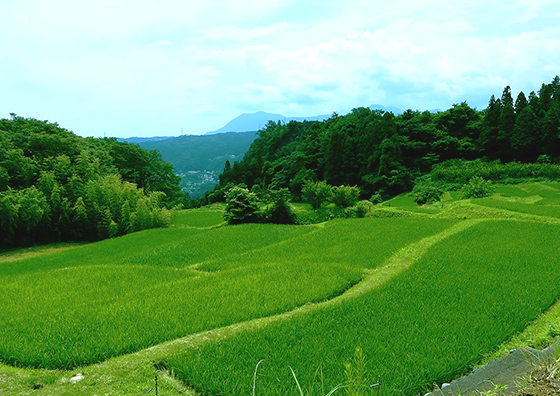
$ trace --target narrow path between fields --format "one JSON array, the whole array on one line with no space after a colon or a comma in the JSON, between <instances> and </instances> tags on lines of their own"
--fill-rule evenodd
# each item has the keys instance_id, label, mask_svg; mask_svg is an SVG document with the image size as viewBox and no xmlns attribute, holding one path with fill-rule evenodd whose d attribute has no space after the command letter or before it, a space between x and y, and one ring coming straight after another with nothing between
<instances>
[{"instance_id":1,"label":"narrow path between fields","mask_svg":"<svg viewBox=\"0 0 560 396\"><path fill-rule=\"evenodd\" d=\"M99 385L111 388L111 384L125 383L133 395L147 392L145 380L146 376L139 375L140 372L155 372L154 363L163 360L170 355L179 354L188 348L194 348L208 342L214 342L234 335L240 332L264 327L272 323L287 320L298 315L304 315L310 312L347 301L358 297L376 288L380 287L394 277L402 273L418 260L433 245L451 236L489 219L471 219L460 221L442 232L422 239L401 249L388 258L383 265L376 269L368 271L362 280L342 294L330 300L319 303L309 303L293 310L280 314L251 320L186 336L182 338L166 342L131 354L119 356L97 364L81 368L79 373L83 373L85 380L80 383L82 394L98 394L94 391ZM184 394L190 392L186 387L173 377L164 372L159 374L166 385L166 394ZM70 395L74 394L77 384L63 383L50 385L44 388L45 394Z\"/></svg>"},{"instance_id":2,"label":"narrow path between fields","mask_svg":"<svg viewBox=\"0 0 560 396\"><path fill-rule=\"evenodd\" d=\"M339 304L346 300L355 298L373 289L380 287L394 277L402 273L421 257L430 247L448 237L486 220L487 219L472 219L459 222L441 233L424 238L399 250L380 267L370 271L361 281L342 294L330 300L319 303L309 303L290 311L272 316L259 318L191 335L154 346L129 355L152 360L159 360L172 353L178 353L183 349L197 346L206 342L218 340L232 335L240 331L262 327L270 323L289 319L297 315L301 315L328 306Z\"/></svg>"}]
</instances>

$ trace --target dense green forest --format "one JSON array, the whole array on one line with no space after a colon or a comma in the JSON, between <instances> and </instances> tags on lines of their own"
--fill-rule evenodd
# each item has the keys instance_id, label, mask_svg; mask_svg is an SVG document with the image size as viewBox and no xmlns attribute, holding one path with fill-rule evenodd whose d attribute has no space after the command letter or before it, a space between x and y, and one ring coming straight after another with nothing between
<instances>
[{"instance_id":1,"label":"dense green forest","mask_svg":"<svg viewBox=\"0 0 560 396\"><path fill-rule=\"evenodd\" d=\"M167 210L186 200L179 186L179 178L174 174L172 166L164 161L158 152L145 150L136 145L119 142L113 138L98 139L80 137L56 124L11 114L11 119L0 119L0 246L10 246L44 242L95 240L153 227L167 225L171 213Z\"/></svg>"},{"instance_id":2,"label":"dense green forest","mask_svg":"<svg viewBox=\"0 0 560 396\"><path fill-rule=\"evenodd\" d=\"M450 167L456 170L459 162L476 160L484 164L509 163L523 164L527 163L556 164L560 162L560 79L557 75L551 83L542 85L538 92L532 92L527 96L521 91L514 102L510 86L505 87L500 98L491 97L487 108L481 111L471 107L465 102L453 105L450 109L436 114L409 110L398 116L379 110L356 108L344 117L336 114L322 122L270 122L261 130L242 161L233 164L227 163L215 189L205 197L207 202L222 201L229 186L243 184L254 191L274 190L288 188L295 200L301 200L302 188L306 181L324 181L333 186L349 185L359 187L363 199L376 195L387 198L412 189L422 176L427 175L436 165L440 168Z\"/></svg>"}]
</instances>

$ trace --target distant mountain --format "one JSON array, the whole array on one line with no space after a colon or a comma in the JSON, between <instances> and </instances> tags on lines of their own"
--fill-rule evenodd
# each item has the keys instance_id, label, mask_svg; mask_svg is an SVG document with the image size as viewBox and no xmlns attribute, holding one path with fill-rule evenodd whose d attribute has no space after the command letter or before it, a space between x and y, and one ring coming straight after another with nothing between
<instances>
[{"instance_id":1,"label":"distant mountain","mask_svg":"<svg viewBox=\"0 0 560 396\"><path fill-rule=\"evenodd\" d=\"M387 112L391 112L395 115L399 115L404 113L404 111L394 106L390 106L386 107L382 105L378 104L373 104L368 107L372 110L381 110ZM442 110L438 108L433 109L429 110L429 112L435 114L441 112Z\"/></svg>"},{"instance_id":2,"label":"distant mountain","mask_svg":"<svg viewBox=\"0 0 560 396\"><path fill-rule=\"evenodd\" d=\"M386 107L382 105L378 104L373 104L368 107L372 110L381 110L387 112L391 112L395 115L399 115L403 113L403 110L393 106Z\"/></svg>"},{"instance_id":3,"label":"distant mountain","mask_svg":"<svg viewBox=\"0 0 560 396\"><path fill-rule=\"evenodd\" d=\"M203 197L205 191L212 190L218 182L218 176L223 171L225 163L229 159L231 166L237 161L241 161L256 136L256 132L245 132L243 133L222 133L204 136L190 135L160 139L145 140L137 143L140 147L151 150L157 149L161 153L164 160L174 166L175 173L182 177L181 186L187 191L192 198Z\"/></svg>"},{"instance_id":4,"label":"distant mountain","mask_svg":"<svg viewBox=\"0 0 560 396\"><path fill-rule=\"evenodd\" d=\"M173 138L173 136L155 136L153 137L139 137L121 138L117 138L118 141L131 143L138 144L151 141L158 141L165 140L171 138Z\"/></svg>"},{"instance_id":5,"label":"distant mountain","mask_svg":"<svg viewBox=\"0 0 560 396\"><path fill-rule=\"evenodd\" d=\"M268 113L263 111L259 111L255 113L244 113L230 121L223 127L216 130L205 133L205 135L211 135L229 132L238 132L257 131L265 127L269 120L276 121L281 121L288 122L293 120L298 121L308 120L309 121L322 121L331 117L328 115L323 115L304 117L288 117L278 114Z\"/></svg>"}]
</instances>

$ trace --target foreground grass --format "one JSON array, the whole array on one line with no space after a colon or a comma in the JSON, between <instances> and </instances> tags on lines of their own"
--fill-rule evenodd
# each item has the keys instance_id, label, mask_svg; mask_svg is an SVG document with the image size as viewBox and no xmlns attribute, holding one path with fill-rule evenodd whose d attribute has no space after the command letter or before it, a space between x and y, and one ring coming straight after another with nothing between
<instances>
[{"instance_id":1,"label":"foreground grass","mask_svg":"<svg viewBox=\"0 0 560 396\"><path fill-rule=\"evenodd\" d=\"M217 343L205 345L169 360L167 364L185 382L204 394L246 394L250 392L252 370L258 360L265 359L259 370L259 395L284 394L295 391L288 366L293 367L301 383L311 384L318 365L322 366L326 388L330 389L344 380L342 362L350 359L352 351L361 346L368 360L367 371L373 376L380 374L387 390L411 395L429 389L433 382L448 380L462 373L497 345L521 330L555 301L560 292L560 277L558 257L560 230L557 226L504 221L483 223L445 240L433 247L410 269L381 288L353 301L317 311L285 323L274 324L266 328L244 333Z\"/></svg>"},{"instance_id":2,"label":"foreground grass","mask_svg":"<svg viewBox=\"0 0 560 396\"><path fill-rule=\"evenodd\" d=\"M454 262L464 256L476 263L484 246L491 250L502 242L497 236L487 245L478 244L490 230L481 225L454 236L454 231L478 223L429 218L432 212L453 219L489 217L538 220L538 216L487 206L473 205L459 200L459 192L446 193L442 207L413 207L410 195L377 210L395 218L335 221L311 227L244 226L219 228L222 221L218 208L180 212L174 228L146 232L83 247L36 248L32 251L0 253L0 280L11 282L5 293L0 289L0 307L9 306L11 311L5 314L0 309L0 323L14 325L9 337L0 340L15 360L26 354L36 367L64 367L68 370L24 369L0 364L0 394L65 395L154 394L154 376L158 374L160 394L171 395L190 393L186 386L153 362L164 361L181 373L181 378L204 392L223 392L206 388L204 368L213 369L213 359L233 362L230 366L215 366L226 373L216 380L236 389L252 385L253 369L260 355L266 358L259 369L256 394L266 394L268 387L298 393L287 363L293 366L305 391L320 363L328 385L344 377L343 362L348 361L360 340L367 359L367 377L375 380L381 373L384 393L403 383L400 390L421 389L424 383L451 378L467 368L464 358L473 356L474 362L495 349L499 338L517 347L527 343L542 345L555 336L558 326L558 304L521 333L508 326L489 329L490 342L466 346L458 326L447 325L454 320L468 327L474 321L464 307L484 313L488 299L498 298L492 283L477 282L476 264L463 266ZM560 183L537 183L498 187L493 200L533 205L554 205L559 199ZM541 296L527 304L522 293L509 304L499 304L491 316L501 317L501 310L523 308L507 318L523 327L547 304ZM495 222L516 225L512 232L503 234L507 246L512 243L522 249L541 249L540 244L526 245L544 229L519 228L520 222ZM490 265L496 283L515 293L516 275ZM541 277L555 278L528 265L527 279L539 286ZM445 334L452 329L439 344L416 342L429 332ZM36 344L29 333L37 330L44 345L56 341L53 349ZM458 301L442 298L443 308L423 296L455 296ZM433 255L441 247L445 247L439 266L430 266ZM182 357L186 349L188 356L200 354L185 371ZM117 344L128 343L126 348L117 349L104 339L115 336ZM405 212L423 212L423 218L399 218ZM75 384L68 381L76 372L84 373L84 380ZM478 300L463 291L472 286L482 297ZM550 238L554 238L556 220L549 218ZM402 308L414 300L417 308L411 313ZM510 262L510 256L499 252L497 261ZM15 318L22 313L38 323ZM80 361L99 363L73 368ZM397 323L391 332L386 319ZM453 257L454 265L447 267L447 257ZM454 251L461 244L466 244L465 251ZM193 334L202 322L204 331ZM364 281L347 291L366 274ZM424 316L437 308L433 318ZM544 247L553 250L554 240ZM260 349L253 344L261 342L266 346ZM308 353L314 345L318 354ZM412 272L423 266L426 272ZM237 360L231 350L239 351ZM23 297L21 305L13 301ZM486 326L478 329L486 335ZM21 359L10 362L23 365ZM189 370L202 373L191 376ZM303 204L298 210L309 210Z\"/></svg>"},{"instance_id":3,"label":"foreground grass","mask_svg":"<svg viewBox=\"0 0 560 396\"><path fill-rule=\"evenodd\" d=\"M421 237L444 229L452 222L411 219L397 223L384 219L370 219L362 221L336 221L323 226L301 227L294 226L248 225L204 230L185 228L148 231L38 258L17 261L0 267L4 287L0 296L0 320L4 325L4 333L0 343L0 355L3 362L20 366L55 369L76 367L101 361L186 335L264 316L268 316L291 310L306 303L322 301L338 295L361 279L366 268L374 268L397 249Z\"/></svg>"}]
</instances>

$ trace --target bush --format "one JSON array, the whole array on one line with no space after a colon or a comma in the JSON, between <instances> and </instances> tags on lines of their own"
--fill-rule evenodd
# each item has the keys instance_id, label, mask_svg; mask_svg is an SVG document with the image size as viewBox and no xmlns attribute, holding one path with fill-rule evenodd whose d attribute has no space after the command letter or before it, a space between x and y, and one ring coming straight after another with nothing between
<instances>
[{"instance_id":1,"label":"bush","mask_svg":"<svg viewBox=\"0 0 560 396\"><path fill-rule=\"evenodd\" d=\"M418 205L422 205L431 203L439 201L444 192L443 190L435 185L431 184L419 184L414 187L413 192L415 201Z\"/></svg>"},{"instance_id":2,"label":"bush","mask_svg":"<svg viewBox=\"0 0 560 396\"><path fill-rule=\"evenodd\" d=\"M372 210L374 205L370 202L366 200L358 202L355 206L355 211L356 217L363 218Z\"/></svg>"},{"instance_id":3,"label":"bush","mask_svg":"<svg viewBox=\"0 0 560 396\"><path fill-rule=\"evenodd\" d=\"M317 182L305 181L302 191L302 195L303 201L309 203L315 209L320 208L323 202L327 201L332 195L332 187L324 181Z\"/></svg>"},{"instance_id":4,"label":"bush","mask_svg":"<svg viewBox=\"0 0 560 396\"><path fill-rule=\"evenodd\" d=\"M346 208L354 206L358 202L359 198L360 191L358 187L343 186L333 188L333 194L332 201L337 207L342 208Z\"/></svg>"},{"instance_id":5,"label":"bush","mask_svg":"<svg viewBox=\"0 0 560 396\"><path fill-rule=\"evenodd\" d=\"M297 216L288 200L289 192L286 188L281 190L271 191L269 193L269 203L263 212L261 221L265 223L284 224L296 224Z\"/></svg>"},{"instance_id":6,"label":"bush","mask_svg":"<svg viewBox=\"0 0 560 396\"><path fill-rule=\"evenodd\" d=\"M489 196L493 193L494 189L490 180L484 180L483 178L476 176L471 179L468 183L464 185L461 191L463 195L463 199L476 198L481 198Z\"/></svg>"},{"instance_id":7,"label":"bush","mask_svg":"<svg viewBox=\"0 0 560 396\"><path fill-rule=\"evenodd\" d=\"M378 204L382 202L383 202L383 198L381 193L378 192L378 193L373 194L369 200L372 204Z\"/></svg>"},{"instance_id":8,"label":"bush","mask_svg":"<svg viewBox=\"0 0 560 396\"><path fill-rule=\"evenodd\" d=\"M345 209L345 217L350 218L350 217L363 218L372 210L374 206L371 202L366 200L361 200L363 201L360 201L355 205L351 207Z\"/></svg>"},{"instance_id":9,"label":"bush","mask_svg":"<svg viewBox=\"0 0 560 396\"><path fill-rule=\"evenodd\" d=\"M224 220L230 225L246 223L257 222L258 218L257 214L258 208L258 201L255 194L250 192L248 189L236 186L228 190L225 195L226 197L226 207L224 215Z\"/></svg>"}]
</instances>

